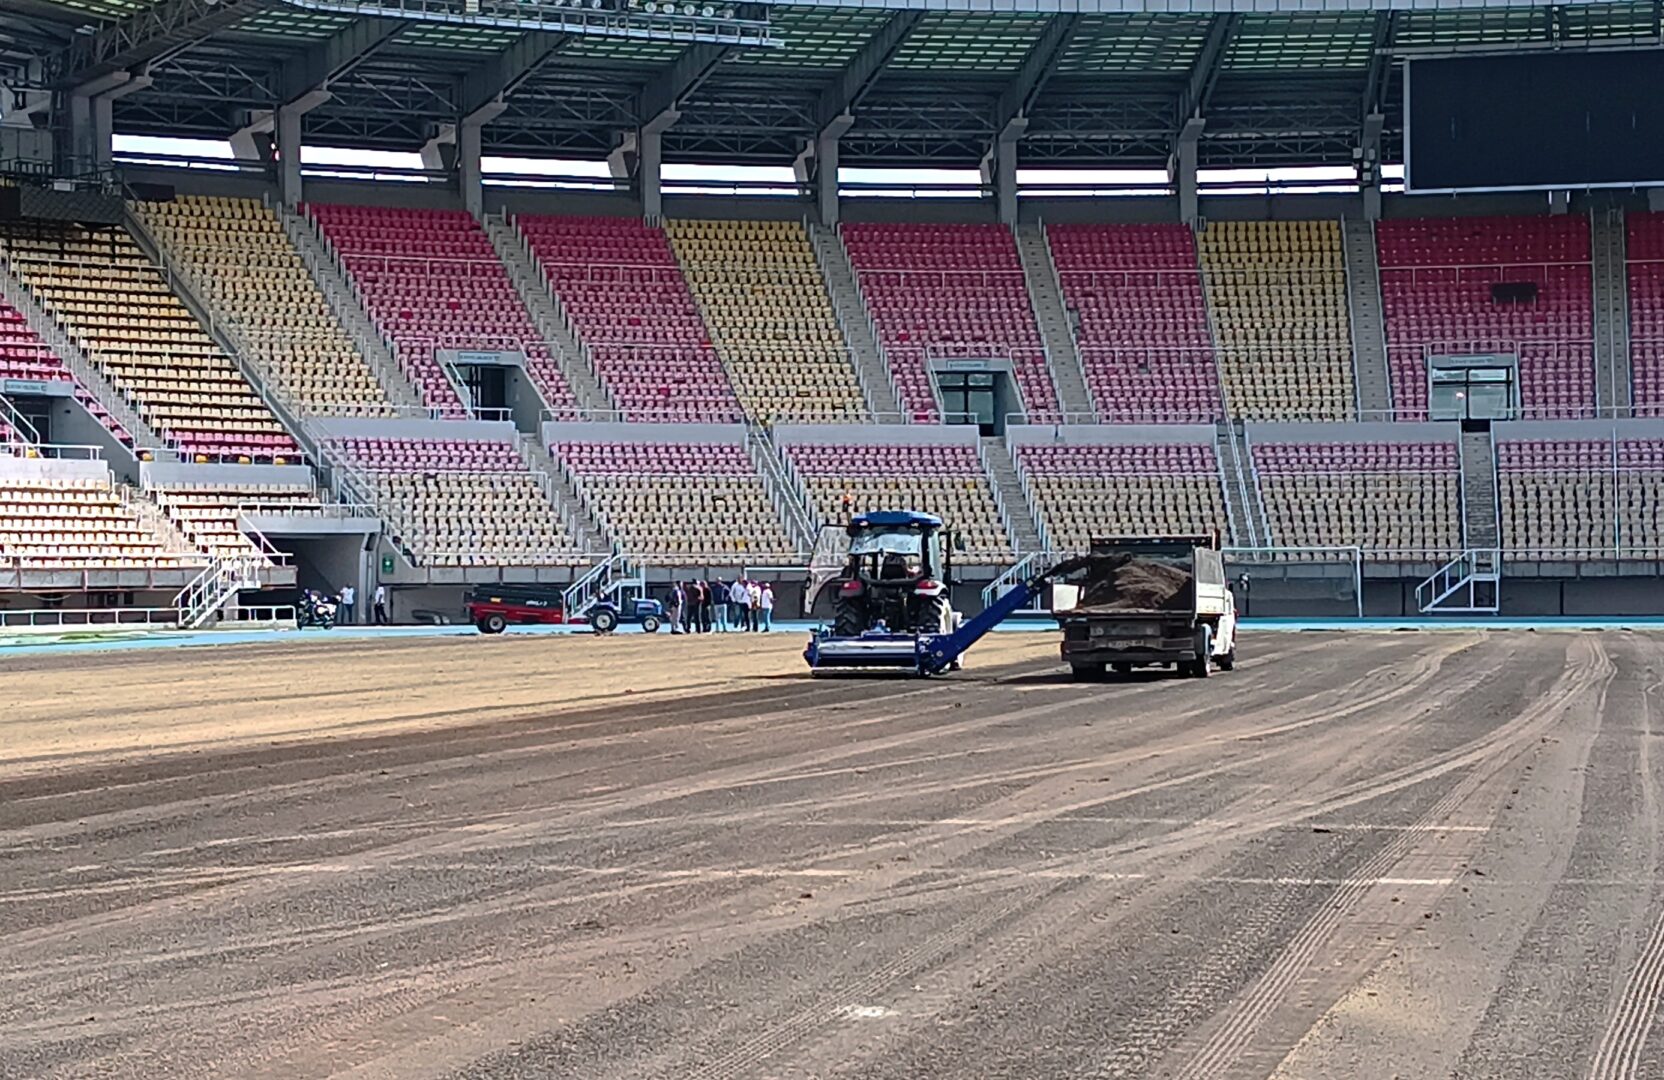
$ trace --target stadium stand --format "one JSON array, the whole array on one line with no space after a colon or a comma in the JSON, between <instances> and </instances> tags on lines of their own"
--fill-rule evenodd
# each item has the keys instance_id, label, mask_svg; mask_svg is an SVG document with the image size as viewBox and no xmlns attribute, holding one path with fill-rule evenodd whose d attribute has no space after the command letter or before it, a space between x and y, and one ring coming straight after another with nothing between
<instances>
[{"instance_id":1,"label":"stadium stand","mask_svg":"<svg viewBox=\"0 0 1664 1080\"><path fill-rule=\"evenodd\" d=\"M32 223L7 227L0 238L19 277L119 391L128 396L143 417L166 441L187 455L206 460L265 460L298 455L298 447L237 369L168 287L166 280L125 231Z\"/></svg>"},{"instance_id":2,"label":"stadium stand","mask_svg":"<svg viewBox=\"0 0 1664 1080\"><path fill-rule=\"evenodd\" d=\"M875 445L799 443L781 446L783 454L806 490L821 523L843 523L849 512L872 508L906 508L936 514L966 539L968 562L1000 562L1012 558L1012 546L1002 522L989 479L974 445Z\"/></svg>"},{"instance_id":3,"label":"stadium stand","mask_svg":"<svg viewBox=\"0 0 1664 1080\"><path fill-rule=\"evenodd\" d=\"M1104 422L1211 422L1224 415L1194 237L1189 227L1176 224L1144 225L1053 225L1046 230L1067 307L1078 314L1077 349L1098 413Z\"/></svg>"},{"instance_id":4,"label":"stadium stand","mask_svg":"<svg viewBox=\"0 0 1664 1080\"><path fill-rule=\"evenodd\" d=\"M1664 413L1664 213L1628 212L1626 216L1626 264L1629 307L1633 400L1638 415L1656 416Z\"/></svg>"},{"instance_id":5,"label":"stadium stand","mask_svg":"<svg viewBox=\"0 0 1664 1080\"><path fill-rule=\"evenodd\" d=\"M686 556L690 565L726 565L771 558L792 558L795 548L744 445L736 443L684 443L560 442L555 448L558 458L597 519L628 553L645 556Z\"/></svg>"},{"instance_id":6,"label":"stadium stand","mask_svg":"<svg viewBox=\"0 0 1664 1080\"><path fill-rule=\"evenodd\" d=\"M1607 440L1500 440L1496 447L1502 537L1505 550L1515 558L1534 557L1550 552L1611 550L1615 543L1616 478L1613 441Z\"/></svg>"},{"instance_id":7,"label":"stadium stand","mask_svg":"<svg viewBox=\"0 0 1664 1080\"><path fill-rule=\"evenodd\" d=\"M205 565L209 559L200 553L169 552L164 541L122 497L109 479L50 477L35 478L0 476L0 564L36 570L180 569Z\"/></svg>"},{"instance_id":8,"label":"stadium stand","mask_svg":"<svg viewBox=\"0 0 1664 1080\"><path fill-rule=\"evenodd\" d=\"M928 371L929 359L939 356L1009 358L1026 412L1037 417L1057 410L1057 399L1028 292L1022 264L1009 228L993 225L875 224L845 223L840 230L903 405L916 420L938 420L939 409Z\"/></svg>"},{"instance_id":9,"label":"stadium stand","mask_svg":"<svg viewBox=\"0 0 1664 1080\"><path fill-rule=\"evenodd\" d=\"M557 363L540 337L482 227L466 212L316 204L308 209L357 286L368 312L391 343L402 366L430 408L451 419L466 415L459 390L439 364L436 352L443 349L523 352L528 373L549 407L571 407L574 398Z\"/></svg>"},{"instance_id":10,"label":"stadium stand","mask_svg":"<svg viewBox=\"0 0 1664 1080\"><path fill-rule=\"evenodd\" d=\"M1351 419L1356 413L1344 263L1338 221L1209 222L1199 235L1199 255L1216 339L1218 366L1230 415L1246 420Z\"/></svg>"},{"instance_id":11,"label":"stadium stand","mask_svg":"<svg viewBox=\"0 0 1664 1080\"><path fill-rule=\"evenodd\" d=\"M1091 536L1134 535L1203 535L1228 529L1214 446L1207 444L1144 444L1076 445L1018 444L1016 458L1026 491L1042 516L1048 548L1060 551L1085 551Z\"/></svg>"},{"instance_id":12,"label":"stadium stand","mask_svg":"<svg viewBox=\"0 0 1664 1080\"><path fill-rule=\"evenodd\" d=\"M323 504L316 492L308 485L279 485L176 484L151 488L147 493L175 525L192 543L218 558L245 557L269 561L270 551L247 536L239 526L240 507L257 505L262 513L316 514L322 512Z\"/></svg>"},{"instance_id":13,"label":"stadium stand","mask_svg":"<svg viewBox=\"0 0 1664 1080\"><path fill-rule=\"evenodd\" d=\"M330 305L286 235L277 214L257 200L200 196L181 196L170 202L137 203L136 207L159 242L176 257L197 267L195 281L204 301L233 326L242 343L291 407L310 414L392 415L394 410L381 384L336 319Z\"/></svg>"},{"instance_id":14,"label":"stadium stand","mask_svg":"<svg viewBox=\"0 0 1664 1080\"><path fill-rule=\"evenodd\" d=\"M328 447L368 479L376 505L397 534L391 538L421 565L441 567L578 565L586 561L561 520L541 478L532 473L514 445L505 441L423 440L352 437L331 440Z\"/></svg>"},{"instance_id":15,"label":"stadium stand","mask_svg":"<svg viewBox=\"0 0 1664 1080\"><path fill-rule=\"evenodd\" d=\"M1585 215L1395 220L1378 223L1377 240L1383 308L1396 409L1401 420L1425 417L1427 398L1426 356L1433 354L1515 353L1518 359L1520 405L1527 416L1588 416L1593 407L1592 280L1589 225ZM1492 296L1492 285L1527 282L1538 289L1533 303L1503 303Z\"/></svg>"},{"instance_id":16,"label":"stadium stand","mask_svg":"<svg viewBox=\"0 0 1664 1080\"><path fill-rule=\"evenodd\" d=\"M664 230L624 217L524 217L515 220L588 352L593 366L628 421L733 422L743 418L740 406Z\"/></svg>"},{"instance_id":17,"label":"stadium stand","mask_svg":"<svg viewBox=\"0 0 1664 1080\"><path fill-rule=\"evenodd\" d=\"M867 419L866 404L805 229L800 222L671 220L666 228L723 364L746 412L759 422L861 422Z\"/></svg>"},{"instance_id":18,"label":"stadium stand","mask_svg":"<svg viewBox=\"0 0 1664 1080\"><path fill-rule=\"evenodd\" d=\"M1251 459L1275 546L1287 548L1310 548L1341 545L1363 547L1365 558L1445 559L1462 549L1458 458L1455 442L1401 443L1340 442L1320 443L1251 443Z\"/></svg>"}]
</instances>

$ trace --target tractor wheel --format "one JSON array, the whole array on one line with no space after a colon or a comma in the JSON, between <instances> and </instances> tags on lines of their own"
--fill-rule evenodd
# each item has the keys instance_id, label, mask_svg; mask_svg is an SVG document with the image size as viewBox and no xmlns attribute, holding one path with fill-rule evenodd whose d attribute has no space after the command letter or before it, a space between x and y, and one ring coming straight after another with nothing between
<instances>
[{"instance_id":1,"label":"tractor wheel","mask_svg":"<svg viewBox=\"0 0 1664 1080\"><path fill-rule=\"evenodd\" d=\"M864 606L857 601L846 599L840 594L834 600L834 635L841 638L858 637L866 628L866 619Z\"/></svg>"},{"instance_id":2,"label":"tractor wheel","mask_svg":"<svg viewBox=\"0 0 1664 1080\"><path fill-rule=\"evenodd\" d=\"M641 624L643 631L650 634L654 633L660 628L661 624L660 620L655 616L648 615L644 617Z\"/></svg>"},{"instance_id":3,"label":"tractor wheel","mask_svg":"<svg viewBox=\"0 0 1664 1080\"><path fill-rule=\"evenodd\" d=\"M617 627L617 614L606 608L600 608L593 613L590 618L590 624L595 633L606 634L611 632Z\"/></svg>"},{"instance_id":4,"label":"tractor wheel","mask_svg":"<svg viewBox=\"0 0 1664 1080\"><path fill-rule=\"evenodd\" d=\"M917 633L933 634L942 633L948 619L948 602L946 596L920 597L915 629Z\"/></svg>"}]
</instances>

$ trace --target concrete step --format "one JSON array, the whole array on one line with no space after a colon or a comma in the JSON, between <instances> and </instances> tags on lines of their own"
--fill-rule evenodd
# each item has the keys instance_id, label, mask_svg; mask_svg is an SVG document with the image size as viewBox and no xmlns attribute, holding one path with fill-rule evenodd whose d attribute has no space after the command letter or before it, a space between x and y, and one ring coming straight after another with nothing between
<instances>
[{"instance_id":1,"label":"concrete step","mask_svg":"<svg viewBox=\"0 0 1664 1080\"><path fill-rule=\"evenodd\" d=\"M613 410L616 406L594 369L587 352L531 255L517 226L501 218L487 218L485 224L487 235L544 342L556 360L580 408L592 413Z\"/></svg>"},{"instance_id":2,"label":"concrete step","mask_svg":"<svg viewBox=\"0 0 1664 1080\"><path fill-rule=\"evenodd\" d=\"M1041 550L1042 544L1036 522L1035 508L1031 506L1016 470L1011 451L1004 438L998 435L981 437L982 455L993 491L996 504L1001 510L1011 534L1012 543L1019 556Z\"/></svg>"},{"instance_id":3,"label":"concrete step","mask_svg":"<svg viewBox=\"0 0 1664 1080\"><path fill-rule=\"evenodd\" d=\"M1627 268L1625 263L1627 244L1624 211L1618 207L1595 209L1591 213L1591 245L1593 260L1593 313L1594 355L1598 415L1622 417L1630 414L1633 401Z\"/></svg>"},{"instance_id":4,"label":"concrete step","mask_svg":"<svg viewBox=\"0 0 1664 1080\"><path fill-rule=\"evenodd\" d=\"M1216 425L1216 452L1219 464L1229 528L1227 543L1233 546L1262 548L1274 546L1275 542L1252 465L1249 449L1241 422L1223 421Z\"/></svg>"},{"instance_id":5,"label":"concrete step","mask_svg":"<svg viewBox=\"0 0 1664 1080\"><path fill-rule=\"evenodd\" d=\"M1047 353L1052 380L1064 422L1093 423L1097 419L1089 388L1086 382L1072 326L1064 300L1044 227L1038 224L1018 225L1015 231L1017 248L1023 267L1030 301Z\"/></svg>"},{"instance_id":6,"label":"concrete step","mask_svg":"<svg viewBox=\"0 0 1664 1080\"><path fill-rule=\"evenodd\" d=\"M589 505L564 471L538 439L524 434L517 441L522 456L534 473L541 473L549 478L547 493L581 549L590 554L609 552L613 544Z\"/></svg>"},{"instance_id":7,"label":"concrete step","mask_svg":"<svg viewBox=\"0 0 1664 1080\"><path fill-rule=\"evenodd\" d=\"M1379 280L1379 268L1373 223L1357 218L1343 218L1342 237L1346 272L1357 405L1362 418L1380 420L1391 418L1392 392L1389 363L1385 346L1383 308Z\"/></svg>"},{"instance_id":8,"label":"concrete step","mask_svg":"<svg viewBox=\"0 0 1664 1080\"><path fill-rule=\"evenodd\" d=\"M1494 443L1488 424L1483 430L1463 430L1461 437L1461 458L1460 462L1462 481L1464 543L1467 548L1497 548L1500 544L1500 535Z\"/></svg>"},{"instance_id":9,"label":"concrete step","mask_svg":"<svg viewBox=\"0 0 1664 1080\"><path fill-rule=\"evenodd\" d=\"M872 328L854 271L843 243L835 229L812 224L809 227L811 242L868 407L875 421L881 423L900 423L904 419L887 363Z\"/></svg>"}]
</instances>

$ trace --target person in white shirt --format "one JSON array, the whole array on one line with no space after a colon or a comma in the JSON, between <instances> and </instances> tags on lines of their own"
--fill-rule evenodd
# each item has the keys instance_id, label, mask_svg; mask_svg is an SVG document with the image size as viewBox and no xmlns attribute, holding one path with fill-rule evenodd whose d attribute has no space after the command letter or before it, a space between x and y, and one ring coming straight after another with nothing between
<instances>
[{"instance_id":1,"label":"person in white shirt","mask_svg":"<svg viewBox=\"0 0 1664 1080\"><path fill-rule=\"evenodd\" d=\"M761 601L761 588L755 580L747 585L748 623L748 630L755 632L759 630L759 625Z\"/></svg>"},{"instance_id":2,"label":"person in white shirt","mask_svg":"<svg viewBox=\"0 0 1664 1080\"><path fill-rule=\"evenodd\" d=\"M746 614L749 605L747 588L743 579L736 578L729 590L730 616L730 622L735 630L743 630L747 628L748 621Z\"/></svg>"},{"instance_id":3,"label":"person in white shirt","mask_svg":"<svg viewBox=\"0 0 1664 1080\"><path fill-rule=\"evenodd\" d=\"M771 585L764 584L761 590L760 599L761 621L761 631L766 632L771 630L772 613L774 606L774 596Z\"/></svg>"},{"instance_id":4,"label":"person in white shirt","mask_svg":"<svg viewBox=\"0 0 1664 1080\"><path fill-rule=\"evenodd\" d=\"M339 622L344 625L350 625L354 623L354 607L356 596L355 586L349 583L342 587L339 594L340 616Z\"/></svg>"},{"instance_id":5,"label":"person in white shirt","mask_svg":"<svg viewBox=\"0 0 1664 1080\"><path fill-rule=\"evenodd\" d=\"M375 625L388 625L387 596L386 587L379 582L374 589L372 616Z\"/></svg>"}]
</instances>

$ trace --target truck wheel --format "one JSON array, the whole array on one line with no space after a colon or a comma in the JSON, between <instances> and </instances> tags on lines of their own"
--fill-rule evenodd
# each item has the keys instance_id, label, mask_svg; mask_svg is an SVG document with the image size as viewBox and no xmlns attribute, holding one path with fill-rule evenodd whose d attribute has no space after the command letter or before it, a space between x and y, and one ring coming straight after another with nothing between
<instances>
[{"instance_id":1,"label":"truck wheel","mask_svg":"<svg viewBox=\"0 0 1664 1080\"><path fill-rule=\"evenodd\" d=\"M594 612L590 618L590 625L596 633L604 634L612 632L617 626L617 614L610 610L603 608Z\"/></svg>"},{"instance_id":2,"label":"truck wheel","mask_svg":"<svg viewBox=\"0 0 1664 1080\"><path fill-rule=\"evenodd\" d=\"M1072 680L1078 682L1087 682L1100 681L1104 678L1105 668L1104 664L1081 663L1071 665L1071 672Z\"/></svg>"},{"instance_id":3,"label":"truck wheel","mask_svg":"<svg viewBox=\"0 0 1664 1080\"><path fill-rule=\"evenodd\" d=\"M1235 657L1235 652L1234 647L1228 652L1218 657L1216 660L1218 668L1222 671L1230 671L1234 669Z\"/></svg>"},{"instance_id":4,"label":"truck wheel","mask_svg":"<svg viewBox=\"0 0 1664 1080\"><path fill-rule=\"evenodd\" d=\"M1117 662L1112 665L1112 670L1118 675L1126 676L1130 674L1132 670L1132 664L1125 662Z\"/></svg>"},{"instance_id":5,"label":"truck wheel","mask_svg":"<svg viewBox=\"0 0 1664 1080\"><path fill-rule=\"evenodd\" d=\"M481 631L488 634L499 634L504 632L507 624L505 617L500 614L488 614L478 624Z\"/></svg>"},{"instance_id":6,"label":"truck wheel","mask_svg":"<svg viewBox=\"0 0 1664 1080\"><path fill-rule=\"evenodd\" d=\"M858 637L866 628L865 614L861 605L856 602L845 599L840 595L834 601L834 635L841 638Z\"/></svg>"},{"instance_id":7,"label":"truck wheel","mask_svg":"<svg viewBox=\"0 0 1664 1080\"><path fill-rule=\"evenodd\" d=\"M946 596L921 597L916 623L915 632L925 634L935 634L942 633L949 617L947 600Z\"/></svg>"},{"instance_id":8,"label":"truck wheel","mask_svg":"<svg viewBox=\"0 0 1664 1080\"><path fill-rule=\"evenodd\" d=\"M648 615L644 617L641 624L644 632L649 633L655 633L661 626L660 620L655 616Z\"/></svg>"},{"instance_id":9,"label":"truck wheel","mask_svg":"<svg viewBox=\"0 0 1664 1080\"><path fill-rule=\"evenodd\" d=\"M1196 678L1207 678L1211 668L1211 633L1208 627L1203 627L1197 631L1194 644L1197 657L1190 665L1189 675Z\"/></svg>"}]
</instances>

